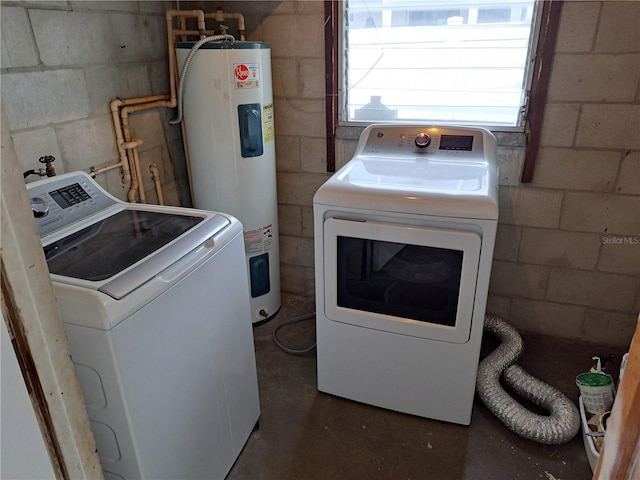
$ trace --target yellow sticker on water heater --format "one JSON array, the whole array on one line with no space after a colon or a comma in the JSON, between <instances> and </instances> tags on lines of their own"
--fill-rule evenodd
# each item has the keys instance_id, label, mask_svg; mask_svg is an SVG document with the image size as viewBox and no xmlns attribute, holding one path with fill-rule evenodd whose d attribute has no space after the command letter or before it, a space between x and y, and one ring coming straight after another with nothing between
<instances>
[{"instance_id":1,"label":"yellow sticker on water heater","mask_svg":"<svg viewBox=\"0 0 640 480\"><path fill-rule=\"evenodd\" d=\"M264 105L262 114L263 124L264 144L274 140L275 133L274 130L274 118L273 103L268 105Z\"/></svg>"}]
</instances>

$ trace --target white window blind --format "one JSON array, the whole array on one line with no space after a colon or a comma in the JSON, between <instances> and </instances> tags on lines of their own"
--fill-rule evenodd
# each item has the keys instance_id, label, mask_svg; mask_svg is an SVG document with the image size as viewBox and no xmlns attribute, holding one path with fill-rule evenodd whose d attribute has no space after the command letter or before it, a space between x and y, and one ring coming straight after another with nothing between
<instances>
[{"instance_id":1,"label":"white window blind","mask_svg":"<svg viewBox=\"0 0 640 480\"><path fill-rule=\"evenodd\" d=\"M522 126L527 97L535 34L536 2L532 0L499 1L491 0L344 0L342 21L343 81L341 92L341 120L349 122L416 121L474 124L518 128Z\"/></svg>"}]
</instances>

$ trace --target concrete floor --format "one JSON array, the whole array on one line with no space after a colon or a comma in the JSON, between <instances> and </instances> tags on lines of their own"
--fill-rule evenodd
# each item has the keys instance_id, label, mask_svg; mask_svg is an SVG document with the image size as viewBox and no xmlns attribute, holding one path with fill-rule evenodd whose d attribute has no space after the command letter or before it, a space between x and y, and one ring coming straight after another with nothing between
<instances>
[{"instance_id":1,"label":"concrete floor","mask_svg":"<svg viewBox=\"0 0 640 480\"><path fill-rule=\"evenodd\" d=\"M260 428L253 432L227 480L302 480L367 479L500 480L504 479L587 480L592 476L580 434L567 444L552 446L542 445L520 437L505 427L476 398L470 427L460 426L376 408L319 392L316 387L316 356L291 356L277 348L272 339L273 328L285 320L314 311L313 299L284 295L281 310L275 319L254 329L261 404ZM591 355L613 352L616 358L607 370L616 378L622 352L597 346L552 338L523 335L525 350L518 363L530 373L562 391L577 403L578 393L574 377L591 366ZM314 341L314 320L284 327L279 333L280 341L293 348L304 348ZM489 337L483 345L483 353L495 346Z\"/></svg>"}]
</instances>

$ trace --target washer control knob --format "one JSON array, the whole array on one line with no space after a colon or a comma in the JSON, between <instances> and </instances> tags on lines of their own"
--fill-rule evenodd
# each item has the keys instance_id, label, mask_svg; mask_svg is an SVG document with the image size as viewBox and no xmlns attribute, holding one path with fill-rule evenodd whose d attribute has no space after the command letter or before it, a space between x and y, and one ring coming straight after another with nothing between
<instances>
[{"instance_id":1,"label":"washer control knob","mask_svg":"<svg viewBox=\"0 0 640 480\"><path fill-rule=\"evenodd\" d=\"M36 218L39 218L47 216L49 212L49 207L44 199L39 197L31 198L31 204L33 216Z\"/></svg>"},{"instance_id":2,"label":"washer control knob","mask_svg":"<svg viewBox=\"0 0 640 480\"><path fill-rule=\"evenodd\" d=\"M415 139L415 146L421 149L427 148L431 143L431 137L426 133L422 132L417 135Z\"/></svg>"}]
</instances>

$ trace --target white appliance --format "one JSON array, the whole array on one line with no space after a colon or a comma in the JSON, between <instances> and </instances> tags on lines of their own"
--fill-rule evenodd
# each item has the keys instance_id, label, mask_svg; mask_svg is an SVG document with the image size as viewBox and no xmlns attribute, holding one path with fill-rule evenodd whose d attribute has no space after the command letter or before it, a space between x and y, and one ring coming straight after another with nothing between
<instances>
[{"instance_id":1,"label":"white appliance","mask_svg":"<svg viewBox=\"0 0 640 480\"><path fill-rule=\"evenodd\" d=\"M189 153L192 190L195 207L226 212L241 220L244 228L245 251L249 278L253 323L260 323L273 318L280 308L280 276L276 181L275 140L270 49L268 44L260 42L207 42L197 50L184 73L184 122ZM177 43L176 54L181 70L196 41Z\"/></svg>"},{"instance_id":2,"label":"white appliance","mask_svg":"<svg viewBox=\"0 0 640 480\"><path fill-rule=\"evenodd\" d=\"M354 157L319 189L314 197L318 390L372 405L429 418L462 424L470 424L490 272L498 218L498 184L495 137L485 129L395 124L370 126L362 133Z\"/></svg>"},{"instance_id":3,"label":"white appliance","mask_svg":"<svg viewBox=\"0 0 640 480\"><path fill-rule=\"evenodd\" d=\"M259 399L241 224L232 216L199 210L123 203L102 190L86 173L78 172L54 177L27 185L69 344L105 475L108 480L157 479L222 479L228 473L259 418Z\"/></svg>"}]
</instances>

